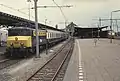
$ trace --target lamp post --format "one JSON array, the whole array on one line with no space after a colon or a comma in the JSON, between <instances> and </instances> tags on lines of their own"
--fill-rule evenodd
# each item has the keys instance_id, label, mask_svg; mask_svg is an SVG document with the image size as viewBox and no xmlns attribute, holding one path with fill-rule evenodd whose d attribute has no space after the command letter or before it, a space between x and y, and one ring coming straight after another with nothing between
<instances>
[{"instance_id":1,"label":"lamp post","mask_svg":"<svg viewBox=\"0 0 120 81\"><path fill-rule=\"evenodd\" d=\"M29 21L30 19L30 4L31 0L27 0L28 4L28 8L29 14Z\"/></svg>"},{"instance_id":2,"label":"lamp post","mask_svg":"<svg viewBox=\"0 0 120 81\"><path fill-rule=\"evenodd\" d=\"M101 26L101 18L99 18L99 22L98 29L98 41L100 37L100 31L99 30Z\"/></svg>"},{"instance_id":3,"label":"lamp post","mask_svg":"<svg viewBox=\"0 0 120 81\"><path fill-rule=\"evenodd\" d=\"M47 26L46 28L47 19L45 19L45 26L46 36L46 56L48 54L48 50L47 49L48 49L48 45L47 34Z\"/></svg>"},{"instance_id":4,"label":"lamp post","mask_svg":"<svg viewBox=\"0 0 120 81\"><path fill-rule=\"evenodd\" d=\"M110 35L111 33L110 43L112 43L112 18L113 12L119 12L120 10L116 10L111 12L110 24L110 32L111 30Z\"/></svg>"},{"instance_id":5,"label":"lamp post","mask_svg":"<svg viewBox=\"0 0 120 81\"><path fill-rule=\"evenodd\" d=\"M39 58L40 57L39 52L39 44L38 31L38 24L37 11L37 1L39 0L34 0L34 4L35 12L35 23L36 33L35 31L36 35L36 58Z\"/></svg>"},{"instance_id":6,"label":"lamp post","mask_svg":"<svg viewBox=\"0 0 120 81\"><path fill-rule=\"evenodd\" d=\"M116 20L117 32L117 37L118 35L118 27L117 20Z\"/></svg>"},{"instance_id":7,"label":"lamp post","mask_svg":"<svg viewBox=\"0 0 120 81\"><path fill-rule=\"evenodd\" d=\"M112 16L113 10L111 13L110 24L110 29L111 33L110 31L111 36L110 39L110 43L112 43Z\"/></svg>"}]
</instances>

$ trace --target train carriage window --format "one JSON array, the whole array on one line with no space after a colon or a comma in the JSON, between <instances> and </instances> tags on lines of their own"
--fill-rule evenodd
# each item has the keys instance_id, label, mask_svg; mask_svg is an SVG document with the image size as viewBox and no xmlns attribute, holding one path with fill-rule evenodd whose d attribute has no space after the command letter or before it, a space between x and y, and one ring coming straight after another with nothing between
<instances>
[{"instance_id":1,"label":"train carriage window","mask_svg":"<svg viewBox=\"0 0 120 81\"><path fill-rule=\"evenodd\" d=\"M49 39L50 37L50 32L49 34Z\"/></svg>"},{"instance_id":2,"label":"train carriage window","mask_svg":"<svg viewBox=\"0 0 120 81\"><path fill-rule=\"evenodd\" d=\"M55 34L55 39L56 37L56 32Z\"/></svg>"},{"instance_id":3,"label":"train carriage window","mask_svg":"<svg viewBox=\"0 0 120 81\"><path fill-rule=\"evenodd\" d=\"M53 38L55 38L55 33L53 33Z\"/></svg>"},{"instance_id":4,"label":"train carriage window","mask_svg":"<svg viewBox=\"0 0 120 81\"><path fill-rule=\"evenodd\" d=\"M49 38L49 33L47 33L47 38Z\"/></svg>"},{"instance_id":5,"label":"train carriage window","mask_svg":"<svg viewBox=\"0 0 120 81\"><path fill-rule=\"evenodd\" d=\"M50 34L50 39L51 37L51 32Z\"/></svg>"},{"instance_id":6,"label":"train carriage window","mask_svg":"<svg viewBox=\"0 0 120 81\"><path fill-rule=\"evenodd\" d=\"M51 32L50 34L50 39L51 37Z\"/></svg>"},{"instance_id":7,"label":"train carriage window","mask_svg":"<svg viewBox=\"0 0 120 81\"><path fill-rule=\"evenodd\" d=\"M52 38L54 38L54 33L52 33Z\"/></svg>"},{"instance_id":8,"label":"train carriage window","mask_svg":"<svg viewBox=\"0 0 120 81\"><path fill-rule=\"evenodd\" d=\"M56 32L56 37L58 37L58 34Z\"/></svg>"},{"instance_id":9,"label":"train carriage window","mask_svg":"<svg viewBox=\"0 0 120 81\"><path fill-rule=\"evenodd\" d=\"M59 33L57 33L57 37L59 38Z\"/></svg>"},{"instance_id":10,"label":"train carriage window","mask_svg":"<svg viewBox=\"0 0 120 81\"><path fill-rule=\"evenodd\" d=\"M53 39L55 35L53 32Z\"/></svg>"},{"instance_id":11,"label":"train carriage window","mask_svg":"<svg viewBox=\"0 0 120 81\"><path fill-rule=\"evenodd\" d=\"M47 38L49 38L49 33L47 33Z\"/></svg>"},{"instance_id":12,"label":"train carriage window","mask_svg":"<svg viewBox=\"0 0 120 81\"><path fill-rule=\"evenodd\" d=\"M54 33L52 33L52 37L54 38Z\"/></svg>"},{"instance_id":13,"label":"train carriage window","mask_svg":"<svg viewBox=\"0 0 120 81\"><path fill-rule=\"evenodd\" d=\"M54 33L54 38L56 38L56 33Z\"/></svg>"},{"instance_id":14,"label":"train carriage window","mask_svg":"<svg viewBox=\"0 0 120 81\"><path fill-rule=\"evenodd\" d=\"M59 37L59 33L58 32L57 37Z\"/></svg>"},{"instance_id":15,"label":"train carriage window","mask_svg":"<svg viewBox=\"0 0 120 81\"><path fill-rule=\"evenodd\" d=\"M60 34L58 34L58 37L60 37Z\"/></svg>"},{"instance_id":16,"label":"train carriage window","mask_svg":"<svg viewBox=\"0 0 120 81\"><path fill-rule=\"evenodd\" d=\"M50 39L52 37L52 33L50 33Z\"/></svg>"},{"instance_id":17,"label":"train carriage window","mask_svg":"<svg viewBox=\"0 0 120 81\"><path fill-rule=\"evenodd\" d=\"M49 32L48 34L48 39L49 37Z\"/></svg>"},{"instance_id":18,"label":"train carriage window","mask_svg":"<svg viewBox=\"0 0 120 81\"><path fill-rule=\"evenodd\" d=\"M53 38L53 33L51 33L51 38Z\"/></svg>"}]
</instances>

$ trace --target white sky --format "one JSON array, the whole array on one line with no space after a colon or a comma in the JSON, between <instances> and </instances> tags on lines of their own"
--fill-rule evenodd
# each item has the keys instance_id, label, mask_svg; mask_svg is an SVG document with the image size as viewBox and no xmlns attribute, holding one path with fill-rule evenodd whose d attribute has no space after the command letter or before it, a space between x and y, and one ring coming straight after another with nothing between
<instances>
[{"instance_id":1,"label":"white sky","mask_svg":"<svg viewBox=\"0 0 120 81\"><path fill-rule=\"evenodd\" d=\"M97 20L92 20L94 19L98 19L99 17L104 18L110 18L110 13L111 11L120 9L120 0L54 0L60 5L73 5L73 7L71 8L63 8L63 11L67 18L70 23L71 21L76 23L77 24L84 26L96 26ZM44 23L45 18L47 18L48 22L47 20L47 25L56 26L54 25L59 23L59 27L60 26L59 28L64 28L64 25L60 25L60 22L63 22L64 20L64 19L59 9L57 8L49 8L43 9L45 8L39 8L38 11L38 18L39 22ZM0 0L0 4L3 4L14 8L17 9L22 9L22 10L21 11L27 14L28 14L28 9L24 9L21 8L28 8L27 0ZM28 19L29 18L28 15L23 14L19 12L8 8L0 5L0 11L12 14L18 16L23 17ZM56 5L51 1L53 0L38 0L38 5ZM120 12L116 12L118 13L114 13L113 16L115 18L119 18L120 16ZM107 21L105 23L105 21L101 24L108 25L109 25ZM34 10L31 10L31 13L33 17L34 15ZM33 0L32 0L31 5L32 8L33 6ZM32 17L30 18L33 20L35 20Z\"/></svg>"}]
</instances>

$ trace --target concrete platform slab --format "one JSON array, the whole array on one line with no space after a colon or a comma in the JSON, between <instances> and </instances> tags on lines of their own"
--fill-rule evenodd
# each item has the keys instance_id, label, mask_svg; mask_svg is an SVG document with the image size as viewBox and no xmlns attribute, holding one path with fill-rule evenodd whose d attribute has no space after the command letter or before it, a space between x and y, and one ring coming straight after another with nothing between
<instances>
[{"instance_id":1,"label":"concrete platform slab","mask_svg":"<svg viewBox=\"0 0 120 81\"><path fill-rule=\"evenodd\" d=\"M96 46L95 47L94 40L95 39L76 39L74 51L71 58L70 62L67 69L66 74L64 78L64 81L120 81L120 40L113 40L113 43L111 44L109 39L103 39L97 40Z\"/></svg>"},{"instance_id":2,"label":"concrete platform slab","mask_svg":"<svg viewBox=\"0 0 120 81\"><path fill-rule=\"evenodd\" d=\"M74 48L73 53L70 60L66 73L63 81L83 81L83 71L81 63L81 58L80 60L81 56L80 55L81 53L79 49L79 46L77 45L79 45L77 40L76 39L74 46L75 44Z\"/></svg>"}]
</instances>

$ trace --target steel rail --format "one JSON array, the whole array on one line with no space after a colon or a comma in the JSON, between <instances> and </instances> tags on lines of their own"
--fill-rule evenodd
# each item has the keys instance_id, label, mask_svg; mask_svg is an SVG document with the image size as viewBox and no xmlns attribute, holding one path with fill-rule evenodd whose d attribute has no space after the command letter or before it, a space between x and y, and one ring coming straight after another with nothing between
<instances>
[{"instance_id":1,"label":"steel rail","mask_svg":"<svg viewBox=\"0 0 120 81\"><path fill-rule=\"evenodd\" d=\"M72 48L72 44L69 51L68 50L66 56L65 57L57 70L51 81L54 81L57 75L61 69L68 56Z\"/></svg>"},{"instance_id":2,"label":"steel rail","mask_svg":"<svg viewBox=\"0 0 120 81\"><path fill-rule=\"evenodd\" d=\"M62 51L69 42L71 40L67 40L69 41L63 45L57 52L55 52L54 56L50 58L44 65L31 76L25 81L28 81L33 77L43 68L52 60L55 58L53 57L56 57L58 54L59 53Z\"/></svg>"},{"instance_id":3,"label":"steel rail","mask_svg":"<svg viewBox=\"0 0 120 81\"><path fill-rule=\"evenodd\" d=\"M11 59L6 59L1 61L0 62L0 70L5 69L3 68L7 68L20 62L22 59L15 59L17 60L13 59L15 60Z\"/></svg>"},{"instance_id":4,"label":"steel rail","mask_svg":"<svg viewBox=\"0 0 120 81\"><path fill-rule=\"evenodd\" d=\"M3 59L5 60L0 60L0 63L2 63L6 61L9 61L11 59Z\"/></svg>"}]
</instances>

